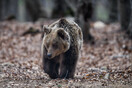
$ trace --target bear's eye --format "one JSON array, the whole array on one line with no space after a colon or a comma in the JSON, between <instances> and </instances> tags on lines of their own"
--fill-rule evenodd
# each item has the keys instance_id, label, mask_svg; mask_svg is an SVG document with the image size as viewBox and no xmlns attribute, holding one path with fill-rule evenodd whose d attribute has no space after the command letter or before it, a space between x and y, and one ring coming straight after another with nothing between
<instances>
[{"instance_id":1,"label":"bear's eye","mask_svg":"<svg viewBox=\"0 0 132 88\"><path fill-rule=\"evenodd\" d=\"M54 43L53 46L53 48L57 49L58 47L57 43Z\"/></svg>"}]
</instances>

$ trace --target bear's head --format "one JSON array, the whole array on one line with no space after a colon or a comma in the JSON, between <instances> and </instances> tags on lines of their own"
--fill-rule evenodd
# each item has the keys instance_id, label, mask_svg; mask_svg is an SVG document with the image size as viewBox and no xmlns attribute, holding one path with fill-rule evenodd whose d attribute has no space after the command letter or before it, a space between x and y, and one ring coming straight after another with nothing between
<instances>
[{"instance_id":1,"label":"bear's head","mask_svg":"<svg viewBox=\"0 0 132 88\"><path fill-rule=\"evenodd\" d=\"M70 37L68 32L67 32L62 28L56 28L54 29L47 27L44 26L43 28L44 36L43 41L43 45L45 48L47 52L46 53L48 54L46 54L49 59L55 58L54 57L59 55L65 52L69 49L70 45Z\"/></svg>"}]
</instances>

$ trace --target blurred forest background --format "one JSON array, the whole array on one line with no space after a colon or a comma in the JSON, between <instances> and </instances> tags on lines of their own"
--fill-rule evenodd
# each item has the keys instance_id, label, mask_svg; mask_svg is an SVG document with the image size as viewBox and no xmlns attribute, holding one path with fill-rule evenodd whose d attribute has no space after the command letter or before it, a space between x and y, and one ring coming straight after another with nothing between
<instances>
[{"instance_id":1,"label":"blurred forest background","mask_svg":"<svg viewBox=\"0 0 132 88\"><path fill-rule=\"evenodd\" d=\"M132 34L132 17L131 13L132 11L132 7L131 0L0 0L0 19L1 21L6 20L15 19L19 21L33 21L43 20L43 18L51 19L55 18L68 17L74 17L76 22L80 25L83 30L84 38L85 41L93 39L89 32L89 26L90 28L89 22L91 21L95 21L100 20L106 23L119 22L120 22L121 26L121 29L126 31L129 35Z\"/></svg>"},{"instance_id":2,"label":"blurred forest background","mask_svg":"<svg viewBox=\"0 0 132 88\"><path fill-rule=\"evenodd\" d=\"M132 84L132 0L0 0L0 87L6 88L11 87L23 88L24 87L35 88L33 87L40 88L50 87L60 88L62 87L67 88L73 87L78 88L84 87L83 88L93 87L96 88L102 88L106 86L112 88L131 88ZM75 78L66 80L56 79L53 80L49 78L47 74L45 74L42 68L42 61L40 47L41 47L42 35L41 26L50 24L55 21L63 17L75 21L82 29L84 42L81 54L79 58L75 75Z\"/></svg>"}]
</instances>

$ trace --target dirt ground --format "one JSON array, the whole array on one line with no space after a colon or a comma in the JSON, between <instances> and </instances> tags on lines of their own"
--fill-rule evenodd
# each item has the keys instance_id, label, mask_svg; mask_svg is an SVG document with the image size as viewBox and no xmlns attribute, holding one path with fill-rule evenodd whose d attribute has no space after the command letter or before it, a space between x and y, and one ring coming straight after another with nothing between
<instances>
[{"instance_id":1,"label":"dirt ground","mask_svg":"<svg viewBox=\"0 0 132 88\"><path fill-rule=\"evenodd\" d=\"M42 68L41 49L41 35L40 33L36 34L27 34L23 35L24 32L30 29L40 30L40 25L44 24L48 24L52 22L53 21L35 22L36 23L27 22L23 23L15 21L7 22L9 21L3 21L5 22L0 22L0 88L132 88L132 64L131 66L132 58L132 41L123 33L125 32L120 31L120 25L117 23L112 24L108 25L104 25L103 27L97 27L93 26L90 31L92 35L93 35L95 40L95 44L84 44L82 49L80 58L79 58L74 79L50 79L48 75L44 72Z\"/></svg>"}]
</instances>

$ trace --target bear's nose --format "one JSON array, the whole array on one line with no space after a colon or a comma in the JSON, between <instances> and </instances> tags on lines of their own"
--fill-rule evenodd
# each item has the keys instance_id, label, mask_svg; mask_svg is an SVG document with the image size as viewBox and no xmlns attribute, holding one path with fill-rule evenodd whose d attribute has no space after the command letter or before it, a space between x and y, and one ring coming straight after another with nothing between
<instances>
[{"instance_id":1,"label":"bear's nose","mask_svg":"<svg viewBox=\"0 0 132 88\"><path fill-rule=\"evenodd\" d=\"M48 58L51 58L52 54L50 53L47 54Z\"/></svg>"}]
</instances>

